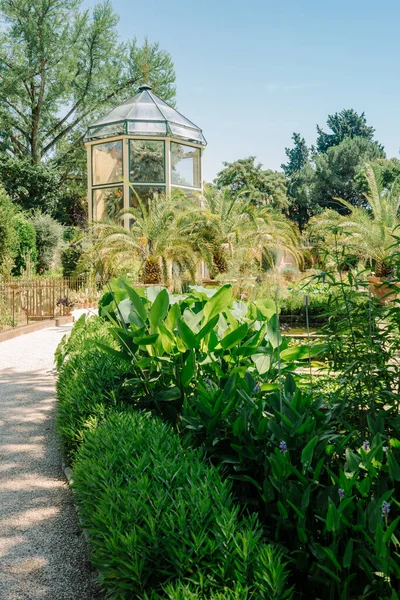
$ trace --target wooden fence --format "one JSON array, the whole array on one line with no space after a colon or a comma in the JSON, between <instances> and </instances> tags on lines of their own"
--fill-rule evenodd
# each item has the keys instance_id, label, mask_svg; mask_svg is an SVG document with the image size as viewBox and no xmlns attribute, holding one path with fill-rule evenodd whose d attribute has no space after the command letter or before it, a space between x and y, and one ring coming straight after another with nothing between
<instances>
[{"instance_id":1,"label":"wooden fence","mask_svg":"<svg viewBox=\"0 0 400 600\"><path fill-rule=\"evenodd\" d=\"M85 288L88 284L85 279L58 279L52 280L48 279L28 280L13 280L0 282L0 331L10 328L25 325L36 321L49 319L69 315L71 308L68 298L72 291L77 292Z\"/></svg>"}]
</instances>

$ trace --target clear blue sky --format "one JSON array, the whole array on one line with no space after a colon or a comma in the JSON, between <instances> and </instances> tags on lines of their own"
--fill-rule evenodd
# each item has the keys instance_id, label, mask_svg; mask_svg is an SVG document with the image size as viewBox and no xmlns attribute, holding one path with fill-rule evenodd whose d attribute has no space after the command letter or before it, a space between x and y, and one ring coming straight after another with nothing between
<instances>
[{"instance_id":1,"label":"clear blue sky","mask_svg":"<svg viewBox=\"0 0 400 600\"><path fill-rule=\"evenodd\" d=\"M222 166L222 162L255 155L266 168L278 169L285 159L284 148L290 144L293 131L299 131L311 145L315 140L317 123L323 127L328 115L345 108L365 111L368 122L376 128L376 137L385 147L388 156L398 156L400 144L400 39L399 35L400 7L398 0L375 1L369 0L337 0L330 2L305 0L112 0L115 11L120 15L119 31L123 40L135 36L140 40L146 35L172 54L177 74L177 105L179 110L203 129L208 145L204 155L206 180L211 180ZM84 6L94 5L94 0L84 0Z\"/></svg>"}]
</instances>

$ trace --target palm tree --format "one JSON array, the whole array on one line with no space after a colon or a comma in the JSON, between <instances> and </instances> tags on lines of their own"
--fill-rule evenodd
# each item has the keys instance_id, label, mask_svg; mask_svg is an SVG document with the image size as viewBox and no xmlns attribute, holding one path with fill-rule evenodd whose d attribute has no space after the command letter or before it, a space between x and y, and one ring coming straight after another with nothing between
<instances>
[{"instance_id":1,"label":"palm tree","mask_svg":"<svg viewBox=\"0 0 400 600\"><path fill-rule=\"evenodd\" d=\"M134 256L142 262L143 278L143 283L148 284L168 283L168 264L175 264L183 271L188 270L194 278L197 258L192 246L179 230L178 222L183 210L191 210L193 202L182 196L170 198L156 193L144 203L134 191L137 201L137 208L122 211L119 215L120 220L126 215L130 222L130 227L127 231L120 222L110 220L94 223L93 228L95 250L101 262L111 263L115 266L121 267L132 262Z\"/></svg>"},{"instance_id":2,"label":"palm tree","mask_svg":"<svg viewBox=\"0 0 400 600\"><path fill-rule=\"evenodd\" d=\"M242 269L247 269L256 260L260 265L264 257L273 265L275 250L284 250L292 254L296 261L301 262L301 253L299 249L299 236L293 224L281 213L266 207L260 207L252 204L251 199L242 195L233 195L228 187L218 190L211 186L205 186L203 194L198 197L198 206L185 213L181 216L179 225L181 232L185 233L192 246L205 261L211 273L215 274L227 272L229 261L234 259L239 261Z\"/></svg>"},{"instance_id":3,"label":"palm tree","mask_svg":"<svg viewBox=\"0 0 400 600\"><path fill-rule=\"evenodd\" d=\"M384 188L381 177L377 169L367 163L365 167L365 175L368 189L365 195L366 207L355 207L343 199L337 198L349 211L349 215L340 215L334 211L329 210L313 218L310 222L310 233L324 234L326 245L332 244L332 232L339 240L340 245L349 249L362 260L366 260L375 264L375 274L379 277L389 274L391 269L387 262L391 254L394 241L394 233L400 224L400 193L399 182L395 180L390 189Z\"/></svg>"}]
</instances>

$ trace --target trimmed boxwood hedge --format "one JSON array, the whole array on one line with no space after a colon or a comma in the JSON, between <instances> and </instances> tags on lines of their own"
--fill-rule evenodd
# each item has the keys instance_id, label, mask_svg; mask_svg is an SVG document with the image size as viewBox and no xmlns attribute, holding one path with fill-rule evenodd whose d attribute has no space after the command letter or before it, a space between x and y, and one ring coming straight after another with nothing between
<instances>
[{"instance_id":1,"label":"trimmed boxwood hedge","mask_svg":"<svg viewBox=\"0 0 400 600\"><path fill-rule=\"evenodd\" d=\"M67 459L71 461L77 449L82 442L87 430L93 427L104 418L110 409L114 409L120 405L121 393L121 388L125 380L126 366L116 358L111 357L105 353L97 346L98 341L112 346L112 339L108 331L108 327L99 317L91 317L87 319L82 318L76 323L69 338L65 337L56 352L56 361L58 368L57 395L58 402L57 427Z\"/></svg>"},{"instance_id":2,"label":"trimmed boxwood hedge","mask_svg":"<svg viewBox=\"0 0 400 600\"><path fill-rule=\"evenodd\" d=\"M83 524L89 535L94 566L99 570L102 585L110 598L132 599L155 598L188 599L207 598L237 600L289 597L291 591L281 589L286 578L280 552L263 544L261 529L253 516L244 522L232 500L229 484L221 478L219 471L205 461L201 452L183 447L180 440L168 425L146 413L110 413L105 421L87 434L77 453L74 465L74 488ZM172 584L168 591L163 591L167 584Z\"/></svg>"}]
</instances>

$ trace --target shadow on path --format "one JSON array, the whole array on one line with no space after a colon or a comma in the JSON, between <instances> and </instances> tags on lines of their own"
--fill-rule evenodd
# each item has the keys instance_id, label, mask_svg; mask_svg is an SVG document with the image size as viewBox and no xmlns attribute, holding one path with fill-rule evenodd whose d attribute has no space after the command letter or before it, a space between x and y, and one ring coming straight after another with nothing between
<instances>
[{"instance_id":1,"label":"shadow on path","mask_svg":"<svg viewBox=\"0 0 400 600\"><path fill-rule=\"evenodd\" d=\"M0 600L90 600L103 598L94 582L94 573L90 566L86 544L78 524L71 493L63 477L54 421L55 405L54 374L43 369L43 359L37 371L22 371L20 362L16 368L1 368L12 363L11 356L6 356L7 360L0 361ZM29 352L29 336L24 336L25 350ZM0 360L6 349L3 342L0 346Z\"/></svg>"}]
</instances>

